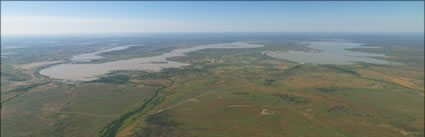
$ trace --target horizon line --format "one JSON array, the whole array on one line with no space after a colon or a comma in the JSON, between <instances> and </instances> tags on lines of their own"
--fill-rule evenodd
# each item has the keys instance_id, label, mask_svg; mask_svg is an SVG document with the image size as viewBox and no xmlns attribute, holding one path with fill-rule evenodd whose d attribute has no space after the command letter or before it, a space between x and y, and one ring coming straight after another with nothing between
<instances>
[{"instance_id":1,"label":"horizon line","mask_svg":"<svg viewBox=\"0 0 425 137\"><path fill-rule=\"evenodd\" d=\"M210 32L206 31L204 32L93 32L73 33L39 33L19 34L1 34L0 32L0 36L40 36L59 35L94 35L92 34L98 35L102 35L106 34L110 35L119 34L152 34L157 33L155 34L166 33L419 33L424 34L425 32L425 31L419 32L421 31L415 32L406 32L408 31L395 32L350 32L337 31L333 32L328 32L310 31L312 32L305 31L307 32L290 31L284 32L286 31L274 32L263 32L259 31L239 32Z\"/></svg>"}]
</instances>

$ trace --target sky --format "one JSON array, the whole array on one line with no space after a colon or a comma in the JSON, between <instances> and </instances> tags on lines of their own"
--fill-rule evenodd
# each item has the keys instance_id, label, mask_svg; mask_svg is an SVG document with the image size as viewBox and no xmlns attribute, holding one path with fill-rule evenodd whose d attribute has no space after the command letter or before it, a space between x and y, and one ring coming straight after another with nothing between
<instances>
[{"instance_id":1,"label":"sky","mask_svg":"<svg viewBox=\"0 0 425 137\"><path fill-rule=\"evenodd\" d=\"M397 2L385 1L327 1L320 1L314 2L310 1L298 2L282 1L278 2L242 1L225 2L213 1L176 1L172 2L134 1L40 1L33 2L28 1L1 1L1 35L35 34L54 34L109 33L144 32L420 32L424 33L424 1L416 1Z\"/></svg>"}]
</instances>

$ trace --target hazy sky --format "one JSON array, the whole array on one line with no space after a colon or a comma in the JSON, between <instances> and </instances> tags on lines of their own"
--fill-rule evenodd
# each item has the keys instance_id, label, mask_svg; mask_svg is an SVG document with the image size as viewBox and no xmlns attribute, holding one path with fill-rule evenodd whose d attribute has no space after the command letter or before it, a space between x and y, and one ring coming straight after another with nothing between
<instances>
[{"instance_id":1,"label":"hazy sky","mask_svg":"<svg viewBox=\"0 0 425 137\"><path fill-rule=\"evenodd\" d=\"M1 35L14 34L43 34L66 33L91 33L114 32L424 32L424 1L392 2L377 1L373 2L361 2L357 1L345 2L243 2L202 2L198 1L186 2L158 2L128 1L124 2L110 1L94 1L90 2L78 1L48 1L30 2L26 1L18 2L7 2L1 1Z\"/></svg>"}]
</instances>

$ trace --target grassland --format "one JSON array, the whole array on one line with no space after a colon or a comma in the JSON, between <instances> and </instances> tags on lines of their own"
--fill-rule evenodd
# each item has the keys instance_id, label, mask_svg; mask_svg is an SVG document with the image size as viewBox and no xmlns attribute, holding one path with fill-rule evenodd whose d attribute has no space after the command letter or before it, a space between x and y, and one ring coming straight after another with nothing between
<instances>
[{"instance_id":1,"label":"grassland","mask_svg":"<svg viewBox=\"0 0 425 137\"><path fill-rule=\"evenodd\" d=\"M188 60L192 57L201 60L222 60L223 65L212 63L208 65L204 62L191 62L204 67L197 72L193 71L182 76L190 77L184 83L167 95L162 103L150 111L154 114L145 113L134 120L134 124L127 124L132 130L126 129L125 125L116 135L121 136L423 136L423 106L423 77L423 72L395 69L391 71L382 71L386 69L394 69L390 66L369 66L365 64L346 66L312 65L302 65L271 59L261 56L246 55L239 53L228 54L227 51L204 51L208 56L201 57L200 52L192 54L183 60ZM412 79L413 75L420 76ZM228 56L221 56L220 53ZM401 72L396 74L391 72Z\"/></svg>"},{"instance_id":2,"label":"grassland","mask_svg":"<svg viewBox=\"0 0 425 137\"><path fill-rule=\"evenodd\" d=\"M27 64L32 63L2 62L2 68L9 69L4 73L11 74L3 76L2 69L2 136L35 136L46 137L50 136L109 137L127 137L138 136L161 137L168 136L179 137L217 137L250 136L254 137L265 136L275 137L288 136L309 136L313 137L324 136L352 137L373 136L402 136L415 137L424 136L424 94L423 47L417 46L421 41L400 45L404 40L380 40L381 42L353 37L351 41L364 43L368 46L382 47L367 52L384 53L392 58L383 59L399 62L403 65L384 65L361 63L350 65L328 65L300 64L284 60L277 59L264 55L264 51L284 51L293 50L306 51L310 49L296 43L300 41L313 40L317 38L289 40L265 40L256 43L264 44L265 48L225 50L221 49L207 49L189 53L189 55L170 59L193 64L183 69L167 69L160 72L126 71L115 72L98 80L89 82L67 83L54 81L37 74L37 70L45 66L28 69L11 69L17 64ZM142 56L133 49L105 54L106 60L98 60L98 62ZM161 43L165 45L152 50L156 54L169 51L168 43ZM200 42L191 42L195 45ZM365 49L353 49L361 51Z\"/></svg>"}]
</instances>

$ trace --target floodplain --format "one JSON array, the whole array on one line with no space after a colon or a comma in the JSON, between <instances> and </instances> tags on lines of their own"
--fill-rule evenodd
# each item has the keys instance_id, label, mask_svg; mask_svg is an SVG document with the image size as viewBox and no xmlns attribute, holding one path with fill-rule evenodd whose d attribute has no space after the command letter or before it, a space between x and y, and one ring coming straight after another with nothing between
<instances>
[{"instance_id":1,"label":"floodplain","mask_svg":"<svg viewBox=\"0 0 425 137\"><path fill-rule=\"evenodd\" d=\"M2 56L1 95L1 121L1 136L46 137L62 136L69 137L125 137L146 136L155 137L172 136L189 137L246 136L250 137L267 136L277 137L284 136L339 136L343 137L390 136L420 137L424 135L424 57L423 36L401 35L369 35L365 34L347 35L340 34L333 39L344 39L354 43L362 43L364 47L345 49L363 54L380 54L372 59L395 63L382 63L358 61L346 64L305 63L272 57L267 54L271 52L288 53L292 51L301 52L310 52L316 48L302 43L308 41L329 41L327 35L295 35L289 34L259 34L254 35L226 34L226 39L221 35L206 34L200 39L197 34L176 38L177 34L145 36L110 41L117 38L64 40L59 43L69 43L68 46L55 46L55 44L44 44L45 40L33 40L33 44L11 41L3 41L2 45L29 46L31 47L2 49L2 52L15 53ZM41 71L71 62L74 56L127 45L141 45L99 54L102 58L74 64L72 65L88 65L159 56L181 49L193 49L205 45L231 46L225 43L242 42L254 45L263 45L250 48L205 48L180 52L149 63L160 64L175 62L185 64L185 67L169 67L154 71L148 71L144 69L125 69L102 73L102 75L93 79L74 82L67 82L44 75Z\"/></svg>"}]
</instances>

